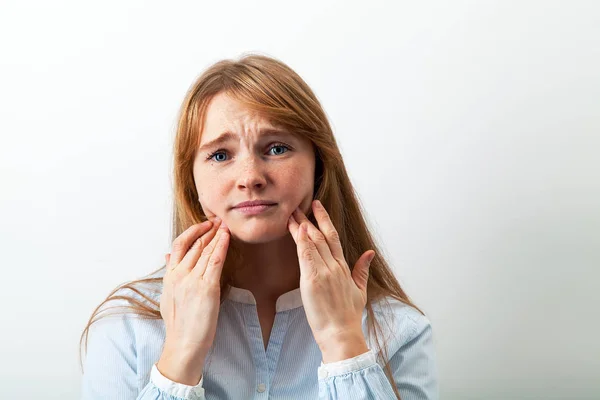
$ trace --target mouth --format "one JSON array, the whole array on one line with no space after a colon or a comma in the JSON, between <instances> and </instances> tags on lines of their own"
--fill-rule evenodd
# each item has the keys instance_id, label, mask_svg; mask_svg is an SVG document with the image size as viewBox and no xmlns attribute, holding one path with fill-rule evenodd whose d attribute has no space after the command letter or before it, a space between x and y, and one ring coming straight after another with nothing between
<instances>
[{"instance_id":1,"label":"mouth","mask_svg":"<svg viewBox=\"0 0 600 400\"><path fill-rule=\"evenodd\" d=\"M255 215L263 213L269 211L273 209L278 205L276 204L257 204L259 205L254 205L238 207L235 207L234 210L246 215Z\"/></svg>"},{"instance_id":2,"label":"mouth","mask_svg":"<svg viewBox=\"0 0 600 400\"><path fill-rule=\"evenodd\" d=\"M252 200L250 201L246 201L239 203L232 208L238 208L249 207L267 205L273 205L277 204L276 202L268 200Z\"/></svg>"}]
</instances>

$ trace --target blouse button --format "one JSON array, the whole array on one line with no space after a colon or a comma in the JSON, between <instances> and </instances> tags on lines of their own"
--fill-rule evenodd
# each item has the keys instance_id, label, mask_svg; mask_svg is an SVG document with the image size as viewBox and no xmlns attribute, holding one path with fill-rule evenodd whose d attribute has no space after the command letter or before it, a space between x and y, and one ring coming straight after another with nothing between
<instances>
[{"instance_id":1,"label":"blouse button","mask_svg":"<svg viewBox=\"0 0 600 400\"><path fill-rule=\"evenodd\" d=\"M266 385L264 383L260 383L257 388L257 391L261 393L265 391L266 389Z\"/></svg>"},{"instance_id":2,"label":"blouse button","mask_svg":"<svg viewBox=\"0 0 600 400\"><path fill-rule=\"evenodd\" d=\"M329 375L327 370L323 368L323 369L320 370L318 374L319 378L323 379L328 377L328 375Z\"/></svg>"}]
</instances>

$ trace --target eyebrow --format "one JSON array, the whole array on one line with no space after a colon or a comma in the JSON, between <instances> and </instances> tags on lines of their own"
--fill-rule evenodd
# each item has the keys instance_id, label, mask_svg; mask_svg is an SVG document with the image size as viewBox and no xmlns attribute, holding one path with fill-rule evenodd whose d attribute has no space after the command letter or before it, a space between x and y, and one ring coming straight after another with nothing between
<instances>
[{"instance_id":1,"label":"eyebrow","mask_svg":"<svg viewBox=\"0 0 600 400\"><path fill-rule=\"evenodd\" d=\"M204 151L210 148L220 146L230 141L237 139L239 136L229 131L226 131L219 136L215 139L208 142L199 147L199 151ZM259 137L270 136L292 136L291 133L284 130L276 128L264 128L259 131Z\"/></svg>"}]
</instances>

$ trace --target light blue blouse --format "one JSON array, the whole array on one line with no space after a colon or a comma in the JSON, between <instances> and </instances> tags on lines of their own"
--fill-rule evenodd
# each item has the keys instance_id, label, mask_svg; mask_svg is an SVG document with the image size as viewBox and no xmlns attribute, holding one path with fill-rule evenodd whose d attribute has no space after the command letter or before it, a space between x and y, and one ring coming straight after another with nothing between
<instances>
[{"instance_id":1,"label":"light blue blouse","mask_svg":"<svg viewBox=\"0 0 600 400\"><path fill-rule=\"evenodd\" d=\"M221 307L217 324L217 332L213 346L206 358L201 381L196 387L175 383L162 376L155 366L161 354L165 336L164 321L143 319L130 313L107 316L94 323L90 329L82 383L82 399L87 400L108 399L112 400L245 399L319 399L326 400L397 399L382 367L383 363L374 339L367 334L366 309L363 313L363 329L370 351L351 359L323 365L320 350L314 339L306 318L299 289L293 290L280 296L276 303L276 314L268 345L265 351L255 300L251 292L240 288L232 287ZM434 345L430 321L415 309L394 299L374 303L376 319L382 326L395 383L403 400L439 399ZM160 294L148 294L158 301ZM142 299L133 293L123 293ZM122 300L118 305L127 305Z\"/></svg>"}]
</instances>

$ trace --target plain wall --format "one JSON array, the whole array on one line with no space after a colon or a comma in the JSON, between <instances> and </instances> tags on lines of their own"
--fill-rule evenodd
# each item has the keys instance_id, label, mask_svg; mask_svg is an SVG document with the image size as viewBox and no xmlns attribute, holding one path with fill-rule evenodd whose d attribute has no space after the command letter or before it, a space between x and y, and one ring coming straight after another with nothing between
<instances>
[{"instance_id":1,"label":"plain wall","mask_svg":"<svg viewBox=\"0 0 600 400\"><path fill-rule=\"evenodd\" d=\"M91 312L116 285L158 269L171 246L171 151L178 108L190 84L210 63L254 51L279 58L298 72L315 91L330 118L350 174L374 232L387 253L402 285L433 322L442 399L591 399L600 397L600 317L598 295L600 272L600 3L593 1L281 2L33 1L2 1L0 15L0 240L2 263L0 366L0 397L8 399L79 399L78 340Z\"/></svg>"}]
</instances>

